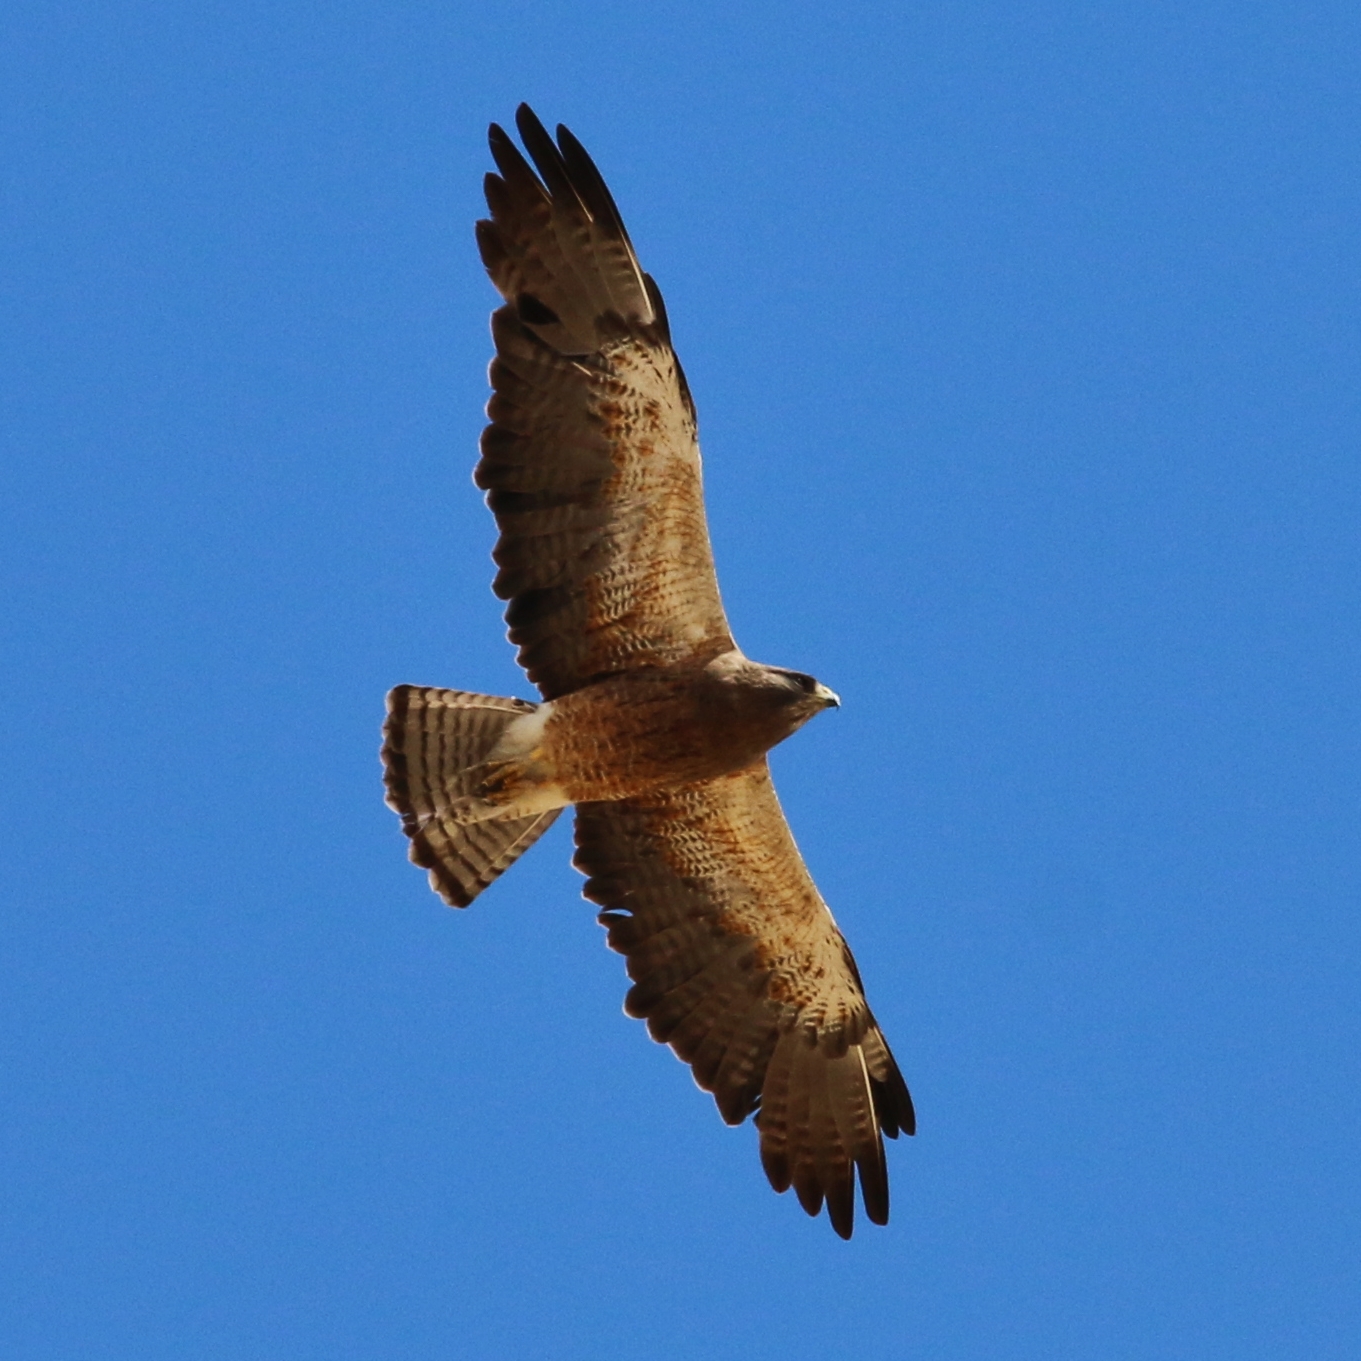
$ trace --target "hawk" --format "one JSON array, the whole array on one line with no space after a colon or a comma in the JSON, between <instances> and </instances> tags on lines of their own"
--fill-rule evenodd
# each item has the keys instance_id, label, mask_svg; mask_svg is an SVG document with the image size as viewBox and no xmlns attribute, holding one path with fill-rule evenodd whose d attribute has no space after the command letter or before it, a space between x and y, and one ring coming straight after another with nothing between
<instances>
[{"instance_id":1,"label":"hawk","mask_svg":"<svg viewBox=\"0 0 1361 1361\"><path fill-rule=\"evenodd\" d=\"M755 1115L763 1167L776 1192L792 1188L810 1216L823 1208L843 1239L852 1235L856 1171L867 1218L884 1225L890 1203L882 1136L915 1132L911 1096L867 1003L853 957L803 863L773 789L765 753L839 699L809 675L748 660L733 640L719 596L703 504L695 407L673 348L660 290L641 268L609 189L579 141L561 125L555 141L525 104L515 120L534 169L499 125L489 128L496 173L484 180L490 218L476 224L481 259L505 303L493 313L492 394L475 477L499 525L494 592L508 602L509 637L542 702L407 685L390 691L382 752L388 803L400 815L412 858L447 904L466 907L571 805L575 807L575 864L632 981L624 1008L687 1063L730 1125Z\"/></svg>"}]
</instances>

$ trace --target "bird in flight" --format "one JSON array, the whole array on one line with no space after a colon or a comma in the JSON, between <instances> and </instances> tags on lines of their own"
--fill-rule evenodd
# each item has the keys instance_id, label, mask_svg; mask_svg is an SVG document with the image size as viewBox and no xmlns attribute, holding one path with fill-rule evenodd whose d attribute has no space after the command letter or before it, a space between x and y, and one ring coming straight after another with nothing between
<instances>
[{"instance_id":1,"label":"bird in flight","mask_svg":"<svg viewBox=\"0 0 1361 1361\"><path fill-rule=\"evenodd\" d=\"M704 511L695 409L671 340L661 293L638 259L604 179L577 139L560 124L555 142L526 104L515 121L532 166L499 125L489 129L496 172L484 180L490 218L476 224L481 258L504 303L493 314L492 394L475 477L498 523L494 592L508 603L509 637L541 703L405 684L390 691L382 752L388 803L400 815L413 860L448 904L466 907L571 805L575 807L575 864L632 981L624 1008L677 1053L733 1126L754 1114L763 1168L778 1193L792 1187L810 1216L825 1207L842 1238L852 1235L856 1171L867 1218L884 1225L890 1208L883 1139L916 1128L909 1091L868 1006L853 956L805 867L776 797L765 753L839 699L809 675L748 660L732 638L719 595Z\"/></svg>"}]
</instances>

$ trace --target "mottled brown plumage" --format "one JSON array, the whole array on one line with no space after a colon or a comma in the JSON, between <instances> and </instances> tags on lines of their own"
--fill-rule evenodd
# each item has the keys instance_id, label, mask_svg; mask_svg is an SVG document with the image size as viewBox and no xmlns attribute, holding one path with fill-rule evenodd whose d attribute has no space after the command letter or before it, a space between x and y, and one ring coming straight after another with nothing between
<instances>
[{"instance_id":1,"label":"mottled brown plumage","mask_svg":"<svg viewBox=\"0 0 1361 1361\"><path fill-rule=\"evenodd\" d=\"M670 338L659 290L641 268L606 185L579 143L561 126L555 142L525 105L516 122L535 169L495 124L489 137L498 172L485 180L491 216L476 232L485 265L506 303L493 314L492 396L475 477L498 521L496 582L520 661L543 695L542 704L405 685L391 692L384 747L388 801L402 816L412 855L448 903L463 907L536 839L565 805L576 805L576 863L633 983L625 1007L684 1060L730 1124L755 1114L763 1166L777 1191L792 1187L810 1215L825 1205L836 1232L851 1235L856 1171L869 1219L887 1222L888 1190L882 1138L915 1128L910 1095L867 1005L853 958L802 862L776 798L764 754L837 698L810 677L746 660L732 639L718 593L704 513L694 407Z\"/></svg>"}]
</instances>

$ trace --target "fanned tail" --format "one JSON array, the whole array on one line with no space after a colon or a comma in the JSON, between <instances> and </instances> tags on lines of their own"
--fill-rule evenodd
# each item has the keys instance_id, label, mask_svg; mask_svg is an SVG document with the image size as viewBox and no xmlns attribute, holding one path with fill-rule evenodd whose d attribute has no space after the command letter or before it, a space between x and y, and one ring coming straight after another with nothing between
<instances>
[{"instance_id":1,"label":"fanned tail","mask_svg":"<svg viewBox=\"0 0 1361 1361\"><path fill-rule=\"evenodd\" d=\"M410 860L429 870L430 885L452 906L465 907L539 838L562 810L554 809L533 816L463 822L455 814L455 803L463 793L464 773L484 761L508 725L516 718L538 707L523 700L426 687L400 686L389 692L382 753L388 804L401 816L403 832L411 839Z\"/></svg>"}]
</instances>

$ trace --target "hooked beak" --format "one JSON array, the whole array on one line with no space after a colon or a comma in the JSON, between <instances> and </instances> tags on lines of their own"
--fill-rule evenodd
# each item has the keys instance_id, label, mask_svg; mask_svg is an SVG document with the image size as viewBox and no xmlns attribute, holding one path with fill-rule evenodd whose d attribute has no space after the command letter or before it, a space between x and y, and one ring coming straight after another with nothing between
<instances>
[{"instance_id":1,"label":"hooked beak","mask_svg":"<svg viewBox=\"0 0 1361 1361\"><path fill-rule=\"evenodd\" d=\"M840 700L838 695L826 686L819 683L814 693L816 697L822 701L824 707L840 707Z\"/></svg>"}]
</instances>

